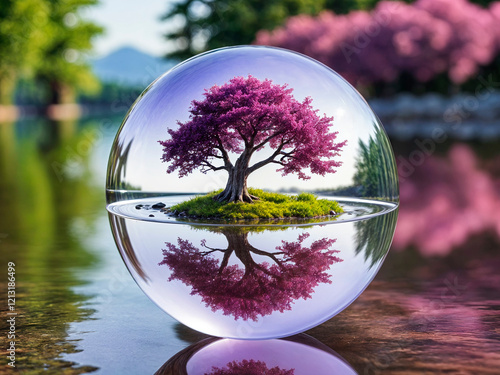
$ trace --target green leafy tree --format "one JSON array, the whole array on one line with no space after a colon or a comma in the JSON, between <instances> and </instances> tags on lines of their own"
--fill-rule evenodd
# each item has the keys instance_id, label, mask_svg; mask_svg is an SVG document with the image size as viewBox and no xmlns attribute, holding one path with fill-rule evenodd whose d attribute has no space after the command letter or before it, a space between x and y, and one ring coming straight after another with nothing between
<instances>
[{"instance_id":1,"label":"green leafy tree","mask_svg":"<svg viewBox=\"0 0 500 375\"><path fill-rule=\"evenodd\" d=\"M479 5L482 5L483 7L487 7L491 4L499 0L469 0L470 2L475 3Z\"/></svg>"},{"instance_id":2,"label":"green leafy tree","mask_svg":"<svg viewBox=\"0 0 500 375\"><path fill-rule=\"evenodd\" d=\"M317 14L324 8L325 0L182 0L173 4L162 19L178 26L165 35L166 39L173 44L174 51L167 56L170 57L184 59L203 51L226 46L252 43L257 32L262 29L271 29L282 24L289 16L300 14Z\"/></svg>"},{"instance_id":3,"label":"green leafy tree","mask_svg":"<svg viewBox=\"0 0 500 375\"><path fill-rule=\"evenodd\" d=\"M14 92L17 80L21 74L28 75L33 72L33 69L40 58L41 48L47 39L44 31L47 21L49 12L46 2L38 0L2 0L0 7L0 105L8 105L12 104Z\"/></svg>"},{"instance_id":4,"label":"green leafy tree","mask_svg":"<svg viewBox=\"0 0 500 375\"><path fill-rule=\"evenodd\" d=\"M355 185L359 186L363 197L372 198L385 198L391 200L397 199L398 195L398 178L396 169L391 167L395 165L394 158L391 152L391 146L382 129L378 129L373 137L371 135L367 142L359 141L359 153L355 164L356 172L353 178Z\"/></svg>"},{"instance_id":5,"label":"green leafy tree","mask_svg":"<svg viewBox=\"0 0 500 375\"><path fill-rule=\"evenodd\" d=\"M373 9L380 0L325 0L324 5L325 9L331 10L338 14L344 14L349 12L353 10L366 10Z\"/></svg>"},{"instance_id":6,"label":"green leafy tree","mask_svg":"<svg viewBox=\"0 0 500 375\"><path fill-rule=\"evenodd\" d=\"M49 95L47 99L50 104L69 103L74 103L76 91L91 92L99 91L99 82L92 73L84 55L92 49L92 39L102 33L103 29L99 26L82 18L80 12L83 7L96 5L99 0L47 0L50 16L45 30L48 41L43 50L43 57L37 68L37 78L48 90Z\"/></svg>"}]
</instances>

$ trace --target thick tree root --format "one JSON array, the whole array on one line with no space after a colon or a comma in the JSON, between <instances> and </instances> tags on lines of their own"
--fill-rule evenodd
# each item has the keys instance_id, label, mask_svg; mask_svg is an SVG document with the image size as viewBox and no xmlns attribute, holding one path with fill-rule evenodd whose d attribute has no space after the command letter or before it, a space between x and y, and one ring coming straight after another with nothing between
<instances>
[{"instance_id":1,"label":"thick tree root","mask_svg":"<svg viewBox=\"0 0 500 375\"><path fill-rule=\"evenodd\" d=\"M218 202L222 203L227 202L227 203L234 202L239 202L252 203L256 200L260 200L260 198L256 196L252 195L248 193L246 194L242 194L242 197L239 197L235 199L231 199L232 197L232 193L227 191L224 191L214 196L213 199Z\"/></svg>"}]
</instances>

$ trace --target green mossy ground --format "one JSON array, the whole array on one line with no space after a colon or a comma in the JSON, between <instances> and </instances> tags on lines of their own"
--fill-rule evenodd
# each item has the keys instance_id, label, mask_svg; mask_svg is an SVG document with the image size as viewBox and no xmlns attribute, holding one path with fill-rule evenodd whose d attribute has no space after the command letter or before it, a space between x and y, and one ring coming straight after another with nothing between
<instances>
[{"instance_id":1,"label":"green mossy ground","mask_svg":"<svg viewBox=\"0 0 500 375\"><path fill-rule=\"evenodd\" d=\"M312 218L330 215L344 212L338 202L325 199L318 199L315 195L308 193L302 193L295 196L277 193L266 192L262 190L249 188L249 193L260 198L252 203L235 202L229 203L219 203L212 198L222 190L215 191L203 196L199 196L171 207L171 212L176 211L190 217L205 218L234 219L255 219L264 218L268 219L277 218Z\"/></svg>"}]
</instances>

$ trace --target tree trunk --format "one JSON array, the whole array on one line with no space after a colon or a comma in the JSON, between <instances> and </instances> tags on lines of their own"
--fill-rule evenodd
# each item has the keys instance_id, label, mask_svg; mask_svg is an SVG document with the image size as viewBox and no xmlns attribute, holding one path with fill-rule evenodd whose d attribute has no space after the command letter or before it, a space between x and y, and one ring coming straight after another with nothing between
<instances>
[{"instance_id":1,"label":"tree trunk","mask_svg":"<svg viewBox=\"0 0 500 375\"><path fill-rule=\"evenodd\" d=\"M16 77L14 73L6 73L0 75L0 105L13 105L14 94L16 86L16 81L17 83Z\"/></svg>"},{"instance_id":2,"label":"tree trunk","mask_svg":"<svg viewBox=\"0 0 500 375\"><path fill-rule=\"evenodd\" d=\"M228 172L228 180L225 189L213 198L219 202L244 202L251 203L259 198L252 195L248 192L247 182L248 174L248 168L250 157L251 155L245 150L237 160L234 167L231 168Z\"/></svg>"},{"instance_id":3,"label":"tree trunk","mask_svg":"<svg viewBox=\"0 0 500 375\"><path fill-rule=\"evenodd\" d=\"M252 257L250 250L252 248L248 241L248 232L243 232L239 233L235 231L224 233L228 242L228 249L232 250L236 256L242 263L245 269L245 274L244 272L243 278L247 277L252 274L253 274L256 266L256 263Z\"/></svg>"},{"instance_id":4,"label":"tree trunk","mask_svg":"<svg viewBox=\"0 0 500 375\"><path fill-rule=\"evenodd\" d=\"M75 90L67 84L57 81L51 81L49 84L49 96L50 104L70 104L75 103L75 95L76 97Z\"/></svg>"},{"instance_id":5,"label":"tree trunk","mask_svg":"<svg viewBox=\"0 0 500 375\"><path fill-rule=\"evenodd\" d=\"M228 230L222 230L221 232L227 240L228 244L227 249L234 252L236 256L240 259L245 266L251 263L247 260L251 258L249 249L250 247L248 240L248 231L243 231L238 228L231 228Z\"/></svg>"},{"instance_id":6,"label":"tree trunk","mask_svg":"<svg viewBox=\"0 0 500 375\"><path fill-rule=\"evenodd\" d=\"M247 177L244 171L239 170L235 167L229 171L229 176L228 181L224 190L219 194L214 197L214 199L220 202L246 202L251 203L253 200L248 191L247 184Z\"/></svg>"},{"instance_id":7,"label":"tree trunk","mask_svg":"<svg viewBox=\"0 0 500 375\"><path fill-rule=\"evenodd\" d=\"M269 275L269 271L259 263L254 260L252 254L257 254L261 256L269 256L283 271L283 266L276 258L273 253L261 250L255 248L249 243L248 238L249 232L240 230L236 228L235 229L225 230L222 231L228 243L227 250L235 254L244 266L245 272L243 277L247 277L252 274L258 269ZM275 275L273 277L277 278L279 276ZM226 267L228 262L226 262Z\"/></svg>"}]
</instances>

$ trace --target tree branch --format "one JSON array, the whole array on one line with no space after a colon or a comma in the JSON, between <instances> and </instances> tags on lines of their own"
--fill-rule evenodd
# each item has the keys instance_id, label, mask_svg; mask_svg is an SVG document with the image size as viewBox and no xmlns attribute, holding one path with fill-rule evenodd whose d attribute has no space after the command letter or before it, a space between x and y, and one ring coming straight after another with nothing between
<instances>
[{"instance_id":1,"label":"tree branch","mask_svg":"<svg viewBox=\"0 0 500 375\"><path fill-rule=\"evenodd\" d=\"M280 154L284 156L282 157L293 157L293 155L296 151L296 149L293 150L289 152L287 152L281 151Z\"/></svg>"},{"instance_id":2,"label":"tree branch","mask_svg":"<svg viewBox=\"0 0 500 375\"><path fill-rule=\"evenodd\" d=\"M217 167L205 160L204 160L200 162L200 165L206 167L207 169L202 168L200 172L205 173L210 170L215 171L224 170L228 170L228 166L227 168L225 165Z\"/></svg>"},{"instance_id":3,"label":"tree branch","mask_svg":"<svg viewBox=\"0 0 500 375\"><path fill-rule=\"evenodd\" d=\"M256 126L254 126L253 122L250 122L250 125L253 130L253 132L250 140L250 144L253 144L255 139L255 138L259 132ZM265 113L256 120L255 123L260 123L264 118L268 116L268 113ZM266 129L261 129L261 131L264 131L268 129Z\"/></svg>"},{"instance_id":4,"label":"tree branch","mask_svg":"<svg viewBox=\"0 0 500 375\"><path fill-rule=\"evenodd\" d=\"M218 270L218 274L221 274L224 269L225 268L226 268L230 257L233 251L233 250L226 249L212 248L206 245L204 241L202 241L202 246L210 250L210 251L203 252L199 253L203 256L219 251L224 253L224 256L220 266Z\"/></svg>"},{"instance_id":5,"label":"tree branch","mask_svg":"<svg viewBox=\"0 0 500 375\"><path fill-rule=\"evenodd\" d=\"M260 148L270 141L272 139L284 133L284 131L279 131L281 132L277 132L269 136L260 143L252 148L254 149L252 150L256 150Z\"/></svg>"},{"instance_id":6,"label":"tree branch","mask_svg":"<svg viewBox=\"0 0 500 375\"><path fill-rule=\"evenodd\" d=\"M259 269L262 272L274 278L280 278L277 275L272 273L267 269L261 265L257 263L255 263L255 268ZM283 269L283 265L282 265L278 263L278 267L280 267L280 269Z\"/></svg>"},{"instance_id":7,"label":"tree branch","mask_svg":"<svg viewBox=\"0 0 500 375\"><path fill-rule=\"evenodd\" d=\"M224 254L224 256L218 271L218 274L221 274L223 270L227 267L229 260L230 257L234 250L231 250L227 249Z\"/></svg>"},{"instance_id":8,"label":"tree branch","mask_svg":"<svg viewBox=\"0 0 500 375\"><path fill-rule=\"evenodd\" d=\"M241 129L236 129L238 133L242 139L246 147L248 148L249 144L249 142L240 130Z\"/></svg>"},{"instance_id":9,"label":"tree branch","mask_svg":"<svg viewBox=\"0 0 500 375\"><path fill-rule=\"evenodd\" d=\"M284 156L281 156L280 161L281 162L286 158L292 159L296 159L297 158L293 155L296 153L296 149L293 150L289 152L279 152L281 153L279 154Z\"/></svg>"},{"instance_id":10,"label":"tree branch","mask_svg":"<svg viewBox=\"0 0 500 375\"><path fill-rule=\"evenodd\" d=\"M224 253L228 250L220 249L213 249L209 251L200 252L200 255L205 256L214 252L221 251L219 252L224 252ZM207 247L207 248L211 249L208 247Z\"/></svg>"},{"instance_id":11,"label":"tree branch","mask_svg":"<svg viewBox=\"0 0 500 375\"><path fill-rule=\"evenodd\" d=\"M228 250L226 249L213 248L208 246L207 247L205 240L202 240L201 242L201 246L203 246L203 247L213 251L219 251L224 252Z\"/></svg>"},{"instance_id":12,"label":"tree branch","mask_svg":"<svg viewBox=\"0 0 500 375\"><path fill-rule=\"evenodd\" d=\"M283 162L275 160L273 160L269 163L273 163L278 164L282 166L286 166L285 165Z\"/></svg>"},{"instance_id":13,"label":"tree branch","mask_svg":"<svg viewBox=\"0 0 500 375\"><path fill-rule=\"evenodd\" d=\"M280 268L283 266L281 261L277 259L275 255L283 254L283 252L276 253L272 253L254 248L252 245L250 251L256 254L268 257L272 259Z\"/></svg>"},{"instance_id":14,"label":"tree branch","mask_svg":"<svg viewBox=\"0 0 500 375\"><path fill-rule=\"evenodd\" d=\"M233 167L228 154L226 150L225 150L223 146L222 141L218 135L215 136L215 137L218 143L218 147L217 148L221 151L223 160L224 160L225 166L229 168L229 167Z\"/></svg>"},{"instance_id":15,"label":"tree branch","mask_svg":"<svg viewBox=\"0 0 500 375\"><path fill-rule=\"evenodd\" d=\"M245 122L246 125L251 127L253 131L252 133L249 141L249 145L253 145L255 139L259 132L259 128L258 130L254 123L260 123L264 118L268 116L268 115L266 112L265 114L261 116L255 121L251 121L247 123ZM260 131L264 131L268 129L260 129Z\"/></svg>"},{"instance_id":16,"label":"tree branch","mask_svg":"<svg viewBox=\"0 0 500 375\"><path fill-rule=\"evenodd\" d=\"M275 151L271 156L255 164L247 169L247 175L251 174L251 173L260 168L274 161L274 158L279 155L284 145L283 142Z\"/></svg>"}]
</instances>

